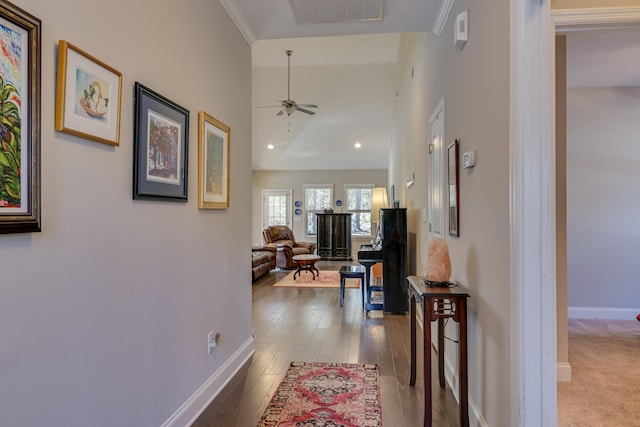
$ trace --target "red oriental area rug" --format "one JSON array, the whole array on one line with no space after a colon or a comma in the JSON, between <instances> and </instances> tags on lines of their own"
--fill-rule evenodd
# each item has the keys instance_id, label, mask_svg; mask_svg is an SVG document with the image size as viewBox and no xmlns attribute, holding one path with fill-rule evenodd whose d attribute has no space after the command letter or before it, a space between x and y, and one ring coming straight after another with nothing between
<instances>
[{"instance_id":1,"label":"red oriental area rug","mask_svg":"<svg viewBox=\"0 0 640 427\"><path fill-rule=\"evenodd\" d=\"M329 271L321 270L319 275L317 275L313 280L313 275L309 272L302 272L294 281L293 277L296 271L292 271L272 286L277 287L315 288L340 288L340 273L337 271ZM360 288L360 279L347 278L345 281L345 288Z\"/></svg>"},{"instance_id":2,"label":"red oriental area rug","mask_svg":"<svg viewBox=\"0 0 640 427\"><path fill-rule=\"evenodd\" d=\"M314 427L318 426L347 427L363 427L382 426L378 367L372 364L363 364L303 362L292 362L282 382L279 386L258 424L258 427Z\"/></svg>"}]
</instances>

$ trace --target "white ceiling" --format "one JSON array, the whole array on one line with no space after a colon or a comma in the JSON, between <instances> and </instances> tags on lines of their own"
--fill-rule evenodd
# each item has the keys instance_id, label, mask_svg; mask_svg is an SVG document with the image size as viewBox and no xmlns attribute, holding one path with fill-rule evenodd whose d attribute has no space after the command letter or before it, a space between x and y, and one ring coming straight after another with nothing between
<instances>
[{"instance_id":1,"label":"white ceiling","mask_svg":"<svg viewBox=\"0 0 640 427\"><path fill-rule=\"evenodd\" d=\"M253 45L254 66L253 71L253 170L356 169L387 169L395 95L395 72L400 34L391 35L373 35L330 37L312 39L264 40ZM291 98L301 104L318 104L314 117L296 111L291 115L275 116L282 108L257 108L278 105L277 100L287 99L287 86L286 49L292 49L291 86ZM274 59L280 66L260 66L273 63ZM356 141L363 146L359 149L353 148ZM270 150L266 147L270 144L276 148Z\"/></svg>"},{"instance_id":2,"label":"white ceiling","mask_svg":"<svg viewBox=\"0 0 640 427\"><path fill-rule=\"evenodd\" d=\"M387 169L395 96L395 69L402 32L441 30L442 23L453 0L384 0L384 18L380 21L297 24L291 4L301 5L306 1L313 3L314 7L359 2L380 2L380 0L295 0L291 2L280 0L220 0L252 47L253 170L370 169ZM285 52L293 49L291 60L291 98L300 104L318 104L313 117L296 111L290 117L275 115L281 108L256 108L276 105L287 97L287 58ZM353 147L357 141L363 145L358 151ZM273 150L266 149L269 144L275 145Z\"/></svg>"},{"instance_id":3,"label":"white ceiling","mask_svg":"<svg viewBox=\"0 0 640 427\"><path fill-rule=\"evenodd\" d=\"M291 1L277 0L220 0L250 43L258 40L360 34L431 31L440 24L446 14L453 4L453 0L385 0L383 17L382 21L340 22L309 24L296 24L292 4L306 3L298 0ZM310 7L321 8L338 8L357 3L367 4L371 2L378 4L380 0L306 0Z\"/></svg>"}]
</instances>

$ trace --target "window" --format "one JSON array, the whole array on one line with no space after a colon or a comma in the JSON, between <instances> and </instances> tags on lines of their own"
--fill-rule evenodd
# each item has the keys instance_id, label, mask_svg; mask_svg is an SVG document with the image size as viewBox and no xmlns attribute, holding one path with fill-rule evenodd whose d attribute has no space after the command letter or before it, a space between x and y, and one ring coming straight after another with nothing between
<instances>
[{"instance_id":1,"label":"window","mask_svg":"<svg viewBox=\"0 0 640 427\"><path fill-rule=\"evenodd\" d=\"M324 209L328 209L332 207L333 193L333 186L329 184L314 184L312 185L304 185L305 201L305 225L306 235L317 235L317 222L316 213L322 213Z\"/></svg>"},{"instance_id":2,"label":"window","mask_svg":"<svg viewBox=\"0 0 640 427\"><path fill-rule=\"evenodd\" d=\"M371 236L371 224L372 192L373 185L367 184L360 184L358 185L345 185L345 195L346 201L345 211L352 214L351 221L352 235L359 236Z\"/></svg>"},{"instance_id":3,"label":"window","mask_svg":"<svg viewBox=\"0 0 640 427\"><path fill-rule=\"evenodd\" d=\"M284 225L291 226L291 206L292 190L263 190L263 209L262 213L263 217L263 227L275 225Z\"/></svg>"}]
</instances>

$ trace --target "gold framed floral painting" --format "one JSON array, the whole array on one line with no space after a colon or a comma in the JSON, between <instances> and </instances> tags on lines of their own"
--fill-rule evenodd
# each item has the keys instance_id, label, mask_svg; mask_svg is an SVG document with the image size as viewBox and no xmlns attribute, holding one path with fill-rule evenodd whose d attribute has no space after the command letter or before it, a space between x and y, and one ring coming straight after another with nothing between
<instances>
[{"instance_id":1,"label":"gold framed floral painting","mask_svg":"<svg viewBox=\"0 0 640 427\"><path fill-rule=\"evenodd\" d=\"M198 177L199 209L229 209L229 196L230 176L229 172L230 164L230 127L201 110L199 114L199 158Z\"/></svg>"},{"instance_id":2,"label":"gold framed floral painting","mask_svg":"<svg viewBox=\"0 0 640 427\"><path fill-rule=\"evenodd\" d=\"M60 40L58 46L58 66L55 119L55 129L70 134L114 146L119 146L119 137L121 94L122 74L118 71L79 48L64 40Z\"/></svg>"}]
</instances>

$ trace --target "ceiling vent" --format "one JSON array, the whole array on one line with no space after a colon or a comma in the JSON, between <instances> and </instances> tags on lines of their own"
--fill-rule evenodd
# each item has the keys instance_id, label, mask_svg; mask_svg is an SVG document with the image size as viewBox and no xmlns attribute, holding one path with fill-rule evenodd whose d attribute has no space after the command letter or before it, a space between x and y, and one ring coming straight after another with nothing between
<instances>
[{"instance_id":1,"label":"ceiling vent","mask_svg":"<svg viewBox=\"0 0 640 427\"><path fill-rule=\"evenodd\" d=\"M296 20L297 24L320 23L339 23L369 21L380 21L383 19L384 7L384 0L289 0Z\"/></svg>"}]
</instances>

